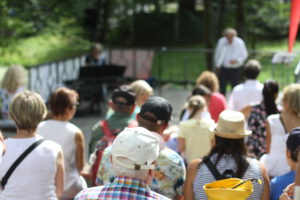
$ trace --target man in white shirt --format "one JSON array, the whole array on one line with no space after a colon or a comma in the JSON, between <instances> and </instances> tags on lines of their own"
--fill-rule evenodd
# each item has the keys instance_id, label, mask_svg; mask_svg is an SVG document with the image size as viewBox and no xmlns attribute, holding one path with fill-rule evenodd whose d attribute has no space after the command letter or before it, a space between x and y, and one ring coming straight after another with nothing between
<instances>
[{"instance_id":1,"label":"man in white shirt","mask_svg":"<svg viewBox=\"0 0 300 200\"><path fill-rule=\"evenodd\" d=\"M232 110L239 111L246 106L250 104L253 104L258 103L262 101L262 94L263 84L261 83L257 80L256 79L260 73L261 67L260 63L256 60L250 60L245 64L244 69L244 75L246 79L246 81L245 82L234 87L229 99L228 105L228 109Z\"/></svg>"},{"instance_id":2,"label":"man in white shirt","mask_svg":"<svg viewBox=\"0 0 300 200\"><path fill-rule=\"evenodd\" d=\"M214 57L215 63L217 70L218 75L219 73L220 85L220 92L224 95L226 95L226 87L228 82L231 84L232 88L238 84L241 78L241 72L242 66L244 62L248 57L248 53L244 42L241 38L237 37L237 33L235 29L227 28L224 32L224 37L220 38L217 44Z\"/></svg>"}]
</instances>

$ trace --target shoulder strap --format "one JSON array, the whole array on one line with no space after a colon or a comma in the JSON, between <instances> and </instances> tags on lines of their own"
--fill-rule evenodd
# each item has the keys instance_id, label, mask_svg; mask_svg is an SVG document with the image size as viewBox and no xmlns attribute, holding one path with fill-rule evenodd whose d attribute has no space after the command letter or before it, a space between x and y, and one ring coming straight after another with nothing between
<instances>
[{"instance_id":1,"label":"shoulder strap","mask_svg":"<svg viewBox=\"0 0 300 200\"><path fill-rule=\"evenodd\" d=\"M33 150L40 144L45 140L43 139L41 139L35 142L25 150L11 166L8 170L3 178L2 177L1 183L2 189L4 189L7 182L9 178L20 163L26 158L29 153Z\"/></svg>"},{"instance_id":2,"label":"shoulder strap","mask_svg":"<svg viewBox=\"0 0 300 200\"><path fill-rule=\"evenodd\" d=\"M279 118L285 131L285 134L289 133L288 132L285 124L281 115L280 116Z\"/></svg>"},{"instance_id":3,"label":"shoulder strap","mask_svg":"<svg viewBox=\"0 0 300 200\"><path fill-rule=\"evenodd\" d=\"M216 167L210 160L209 158L208 158L204 160L204 164L205 164L212 174L214 176L215 180L219 180L223 178L223 177L219 172Z\"/></svg>"},{"instance_id":4,"label":"shoulder strap","mask_svg":"<svg viewBox=\"0 0 300 200\"><path fill-rule=\"evenodd\" d=\"M214 176L215 180L221 180L219 179L229 178L226 175L226 173L230 173L230 174L234 175L234 174L233 170L225 170L223 174L220 174L216 167L211 161L209 158L205 159L204 162L205 164L212 174ZM241 173L241 177L235 177L238 178L242 178L246 172L250 164L249 163L246 159L245 162L245 167Z\"/></svg>"},{"instance_id":5,"label":"shoulder strap","mask_svg":"<svg viewBox=\"0 0 300 200\"><path fill-rule=\"evenodd\" d=\"M112 138L110 137L115 137L109 127L108 124L107 120L101 120L100 123L101 129L102 127L103 134L107 137Z\"/></svg>"}]
</instances>

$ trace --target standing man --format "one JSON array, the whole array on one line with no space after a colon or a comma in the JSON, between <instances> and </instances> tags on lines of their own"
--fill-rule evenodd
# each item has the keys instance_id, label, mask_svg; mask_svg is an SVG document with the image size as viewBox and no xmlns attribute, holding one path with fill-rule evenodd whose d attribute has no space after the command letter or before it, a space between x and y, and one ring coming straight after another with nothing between
<instances>
[{"instance_id":1,"label":"standing man","mask_svg":"<svg viewBox=\"0 0 300 200\"><path fill-rule=\"evenodd\" d=\"M215 59L215 63L217 70L217 74L219 75L220 83L220 89L222 94L226 96L226 87L228 82L231 84L232 88L238 84L241 78L241 74L242 66L244 62L248 57L248 53L244 42L241 38L237 37L237 33L235 29L227 28L224 32L223 37L219 39L216 49L214 59Z\"/></svg>"}]
</instances>

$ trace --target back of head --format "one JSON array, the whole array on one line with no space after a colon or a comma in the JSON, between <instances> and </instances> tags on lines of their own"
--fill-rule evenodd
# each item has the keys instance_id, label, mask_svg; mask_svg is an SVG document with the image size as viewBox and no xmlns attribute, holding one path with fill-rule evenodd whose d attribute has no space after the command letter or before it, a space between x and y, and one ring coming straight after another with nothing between
<instances>
[{"instance_id":1,"label":"back of head","mask_svg":"<svg viewBox=\"0 0 300 200\"><path fill-rule=\"evenodd\" d=\"M147 95L145 96L151 96L153 93L153 89L146 81L142 80L138 80L133 82L129 85L130 90L131 89L135 92L136 96L136 101L137 103L141 101L143 97L143 96Z\"/></svg>"},{"instance_id":2,"label":"back of head","mask_svg":"<svg viewBox=\"0 0 300 200\"><path fill-rule=\"evenodd\" d=\"M135 98L136 96L133 90L128 87L130 86L123 85L113 91L112 97L112 101L114 105L113 108L115 112L128 113L132 112L132 108L135 104Z\"/></svg>"},{"instance_id":3,"label":"back of head","mask_svg":"<svg viewBox=\"0 0 300 200\"><path fill-rule=\"evenodd\" d=\"M287 150L291 153L291 159L295 162L297 162L298 155L300 148L300 127L296 127L290 132L288 137L286 143Z\"/></svg>"},{"instance_id":4,"label":"back of head","mask_svg":"<svg viewBox=\"0 0 300 200\"><path fill-rule=\"evenodd\" d=\"M190 119L194 117L198 112L203 110L206 105L206 101L205 100L202 96L198 95L195 95L191 97L188 101L188 107L191 111L189 118Z\"/></svg>"},{"instance_id":5,"label":"back of head","mask_svg":"<svg viewBox=\"0 0 300 200\"><path fill-rule=\"evenodd\" d=\"M150 97L141 108L139 115L141 119L139 121L140 126L144 127L151 131L156 131L157 126L165 125L166 124L170 121L172 113L172 107L170 103L165 99L161 97Z\"/></svg>"},{"instance_id":6,"label":"back of head","mask_svg":"<svg viewBox=\"0 0 300 200\"><path fill-rule=\"evenodd\" d=\"M14 93L20 86L27 86L28 79L27 76L27 72L25 68L20 65L11 65L7 70L4 76L2 83L2 87L10 92Z\"/></svg>"},{"instance_id":7,"label":"back of head","mask_svg":"<svg viewBox=\"0 0 300 200\"><path fill-rule=\"evenodd\" d=\"M13 99L10 105L9 110L9 115L11 119L15 122L18 129L29 130L34 130L36 129L38 124L44 119L47 113L47 110L44 102L40 95L34 92L26 91L25 91L16 95Z\"/></svg>"},{"instance_id":8,"label":"back of head","mask_svg":"<svg viewBox=\"0 0 300 200\"><path fill-rule=\"evenodd\" d=\"M203 85L209 89L212 93L214 92L218 92L219 88L219 81L215 73L209 71L205 71L200 74L201 75L197 78L196 82L196 86L201 85Z\"/></svg>"},{"instance_id":9,"label":"back of head","mask_svg":"<svg viewBox=\"0 0 300 200\"><path fill-rule=\"evenodd\" d=\"M205 96L211 96L211 93L210 88L209 90L206 86L202 85L199 85L195 87L192 92L192 96L196 95Z\"/></svg>"},{"instance_id":10,"label":"back of head","mask_svg":"<svg viewBox=\"0 0 300 200\"><path fill-rule=\"evenodd\" d=\"M294 83L296 84L291 84L285 87L283 91L283 101L288 105L291 112L300 117L300 84Z\"/></svg>"},{"instance_id":11,"label":"back of head","mask_svg":"<svg viewBox=\"0 0 300 200\"><path fill-rule=\"evenodd\" d=\"M54 116L62 116L66 114L67 109L72 108L77 102L79 97L78 93L74 90L69 89L67 88L62 87L57 89L52 93L50 100L50 107L51 111Z\"/></svg>"},{"instance_id":12,"label":"back of head","mask_svg":"<svg viewBox=\"0 0 300 200\"><path fill-rule=\"evenodd\" d=\"M218 163L221 158L225 155L232 157L237 165L237 173L236 171L237 176L241 175L246 166L245 162L247 154L247 149L244 140L245 137L251 134L251 131L245 129L245 120L244 116L241 112L226 110L220 114L218 122L216 127L211 127L211 131L215 136L215 144L211 150L208 156L203 159L208 159L215 154L217 156L216 163Z\"/></svg>"},{"instance_id":13,"label":"back of head","mask_svg":"<svg viewBox=\"0 0 300 200\"><path fill-rule=\"evenodd\" d=\"M125 176L144 180L148 174L148 169L155 169L154 162L158 157L159 153L159 139L157 136L146 129L141 127L137 127L135 128L126 128L117 136L112 145L112 159L113 167L117 176Z\"/></svg>"},{"instance_id":14,"label":"back of head","mask_svg":"<svg viewBox=\"0 0 300 200\"><path fill-rule=\"evenodd\" d=\"M263 98L263 102L265 106L267 115L269 116L269 115L278 113L278 111L276 103L276 98L279 91L279 86L277 82L273 80L268 80L264 83L263 92L262 90Z\"/></svg>"},{"instance_id":15,"label":"back of head","mask_svg":"<svg viewBox=\"0 0 300 200\"><path fill-rule=\"evenodd\" d=\"M251 60L250 60L245 64L244 69L244 74L246 78L247 79L251 79L253 80L257 78L260 72L261 68L261 63L260 65L259 61L253 59Z\"/></svg>"}]
</instances>

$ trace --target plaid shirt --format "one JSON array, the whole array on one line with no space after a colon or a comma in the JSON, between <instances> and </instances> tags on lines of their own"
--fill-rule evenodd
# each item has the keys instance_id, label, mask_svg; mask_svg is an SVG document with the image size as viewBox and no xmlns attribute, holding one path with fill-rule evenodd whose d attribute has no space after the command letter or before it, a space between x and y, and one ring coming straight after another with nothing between
<instances>
[{"instance_id":1,"label":"plaid shirt","mask_svg":"<svg viewBox=\"0 0 300 200\"><path fill-rule=\"evenodd\" d=\"M145 182L137 179L132 179L128 177L115 177L115 178L114 182L108 185L104 186L100 186L86 189L77 194L74 200L169 200L169 199L159 194L154 192L149 189Z\"/></svg>"}]
</instances>

